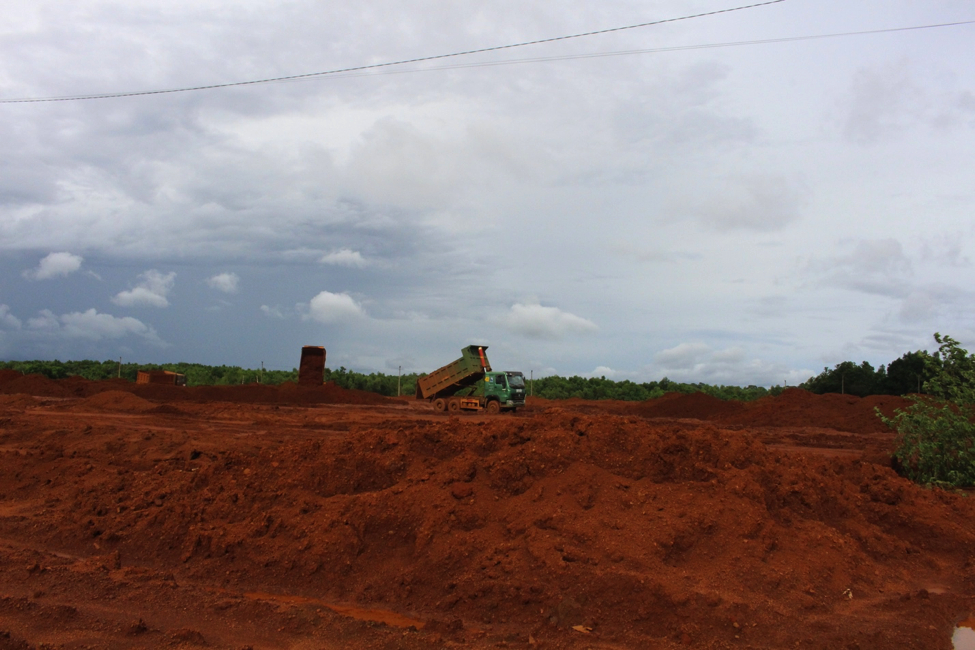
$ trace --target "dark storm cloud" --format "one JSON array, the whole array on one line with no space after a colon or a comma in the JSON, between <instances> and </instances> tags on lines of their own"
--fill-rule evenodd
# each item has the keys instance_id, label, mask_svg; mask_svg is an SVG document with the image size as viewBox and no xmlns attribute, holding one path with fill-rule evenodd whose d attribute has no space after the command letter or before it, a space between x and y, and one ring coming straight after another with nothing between
<instances>
[{"instance_id":1,"label":"dark storm cloud","mask_svg":"<svg viewBox=\"0 0 975 650\"><path fill-rule=\"evenodd\" d=\"M867 331L877 324L835 312L835 292L894 302L885 311L925 327L935 313L961 318L960 282L931 260L950 253L958 271L970 256L972 77L967 32L954 32L918 48L908 35L885 41L887 50L856 39L770 48L741 48L418 72L375 73L171 95L50 104L0 105L0 305L0 324L9 355L15 338L37 354L116 356L117 350L163 360L159 341L174 341L187 360L291 366L300 343L328 343L330 360L365 369L436 368L472 339L488 340L499 357L568 373L603 368L633 378L671 370L687 376L779 382L786 366L804 367L792 341L820 348L834 344L813 322L842 321L848 331ZM586 31L696 10L690 1L652 8L638 2L546 6L493 0L470 9L431 0L342 2L39 2L5 6L0 63L0 97L47 96L189 86L312 72ZM782 36L815 24L827 32L873 27L882 19L932 23L951 15L951 2L827 2L826 6L784 2L778 12L758 11L527 49L525 58ZM890 217L903 208L930 225L929 242L948 232L956 246L932 246L927 258L877 245L842 249L836 241L915 241L910 220ZM830 266L802 269L808 292L782 301L784 269L812 256ZM745 323L733 341L701 334L716 321ZM787 339L762 330L769 317L795 335ZM41 285L22 273L43 273L45 258L53 275ZM84 263L65 276L73 258L48 257L66 252ZM487 54L456 63L497 60ZM936 204L926 193L953 197Z\"/></svg>"}]
</instances>

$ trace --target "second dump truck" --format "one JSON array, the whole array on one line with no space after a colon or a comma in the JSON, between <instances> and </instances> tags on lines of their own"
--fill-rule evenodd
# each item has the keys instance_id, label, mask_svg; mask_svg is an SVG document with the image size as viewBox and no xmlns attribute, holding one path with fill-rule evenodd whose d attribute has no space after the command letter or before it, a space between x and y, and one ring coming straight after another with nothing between
<instances>
[{"instance_id":1,"label":"second dump truck","mask_svg":"<svg viewBox=\"0 0 975 650\"><path fill-rule=\"evenodd\" d=\"M497 413L503 410L514 410L525 405L525 385L523 373L514 371L492 371L485 353L487 346L470 345L462 349L462 357L416 380L416 398L432 401L435 411L484 410L489 413Z\"/></svg>"}]
</instances>

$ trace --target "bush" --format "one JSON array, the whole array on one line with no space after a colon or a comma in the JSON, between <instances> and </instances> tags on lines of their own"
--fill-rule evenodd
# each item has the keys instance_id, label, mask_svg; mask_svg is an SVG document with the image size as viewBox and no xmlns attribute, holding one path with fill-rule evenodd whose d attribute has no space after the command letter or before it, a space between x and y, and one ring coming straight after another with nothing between
<instances>
[{"instance_id":1,"label":"bush","mask_svg":"<svg viewBox=\"0 0 975 650\"><path fill-rule=\"evenodd\" d=\"M880 417L897 432L896 445L894 455L900 466L902 474L918 483L946 484L958 487L975 486L975 411L970 407L946 403L937 403L929 398L912 396L913 404L905 410L898 409L893 418Z\"/></svg>"},{"instance_id":2,"label":"bush","mask_svg":"<svg viewBox=\"0 0 975 650\"><path fill-rule=\"evenodd\" d=\"M897 409L892 419L885 417L877 411L882 420L896 432L894 456L900 464L901 473L919 483L945 484L960 487L975 485L975 356L969 355L953 338L935 333L935 338L940 346L939 351L926 359L931 379L924 383L924 389L930 396L911 396L912 404L906 409Z\"/></svg>"}]
</instances>

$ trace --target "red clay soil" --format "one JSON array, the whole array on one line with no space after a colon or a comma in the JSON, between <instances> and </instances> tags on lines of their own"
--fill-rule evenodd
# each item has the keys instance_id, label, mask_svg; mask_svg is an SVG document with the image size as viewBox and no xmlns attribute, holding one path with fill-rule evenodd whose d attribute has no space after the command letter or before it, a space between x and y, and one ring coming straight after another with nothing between
<instances>
[{"instance_id":1,"label":"red clay soil","mask_svg":"<svg viewBox=\"0 0 975 650\"><path fill-rule=\"evenodd\" d=\"M367 405L333 387L329 403L298 404L237 387L220 393L219 400L154 398L138 391L85 388L85 397L10 395L5 388L15 379L0 384L0 615L0 650L15 648L418 648L729 648L950 649L953 628L975 611L975 504L964 494L921 488L896 475L877 445L889 451L893 435L867 426L862 414L899 403L787 392L759 403L724 407L700 396L671 397L641 405L535 401L517 414L448 416L434 413L425 402L387 400Z\"/></svg>"},{"instance_id":2,"label":"red clay soil","mask_svg":"<svg viewBox=\"0 0 975 650\"><path fill-rule=\"evenodd\" d=\"M264 403L298 405L323 404L388 404L390 399L367 391L344 389L330 382L318 387L300 387L290 381L278 386L256 384L217 386L180 387L155 384L136 384L123 379L92 382L76 376L56 381L39 374L23 375L15 371L3 370L0 374L0 394L16 394L20 393L54 398L75 397L88 397L104 391L126 391L150 400L170 402L188 401L201 403L223 401L247 404L259 404Z\"/></svg>"}]
</instances>

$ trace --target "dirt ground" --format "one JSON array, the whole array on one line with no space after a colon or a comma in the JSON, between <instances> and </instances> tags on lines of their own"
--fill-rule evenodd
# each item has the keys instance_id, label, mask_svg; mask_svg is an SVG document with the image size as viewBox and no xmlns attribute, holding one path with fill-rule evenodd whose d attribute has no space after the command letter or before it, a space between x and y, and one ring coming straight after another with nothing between
<instances>
[{"instance_id":1,"label":"dirt ground","mask_svg":"<svg viewBox=\"0 0 975 650\"><path fill-rule=\"evenodd\" d=\"M670 395L645 403L534 400L514 415L435 414L426 403L339 389L259 386L182 388L74 379L57 381L0 370L0 650L108 648L398 649L443 648L697 648L950 649L953 629L975 613L975 500L964 494L921 488L897 476L889 464L893 437L873 414L876 406L889 415L903 400L810 394L796 389L749 404L719 401L703 395Z\"/></svg>"}]
</instances>

